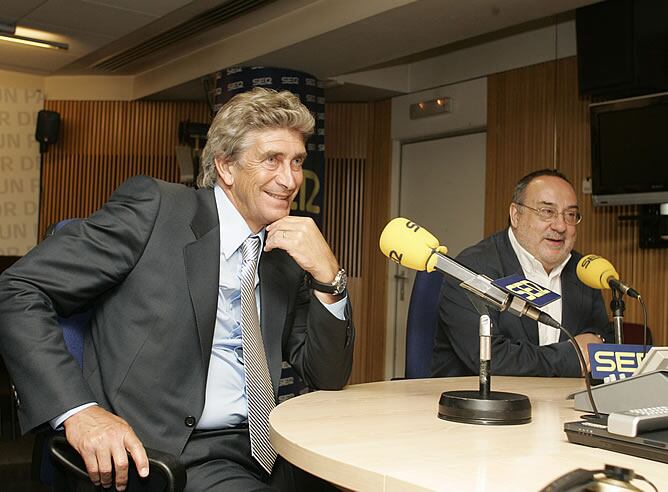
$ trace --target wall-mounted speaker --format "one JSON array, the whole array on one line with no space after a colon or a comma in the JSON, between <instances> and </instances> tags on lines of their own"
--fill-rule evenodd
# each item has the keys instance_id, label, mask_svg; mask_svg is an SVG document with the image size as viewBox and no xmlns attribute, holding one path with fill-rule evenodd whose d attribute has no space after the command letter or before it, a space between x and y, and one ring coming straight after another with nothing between
<instances>
[{"instance_id":1,"label":"wall-mounted speaker","mask_svg":"<svg viewBox=\"0 0 668 492\"><path fill-rule=\"evenodd\" d=\"M581 95L605 98L619 98L668 91L668 0L608 0L576 9L576 27L579 89Z\"/></svg>"},{"instance_id":2,"label":"wall-mounted speaker","mask_svg":"<svg viewBox=\"0 0 668 492\"><path fill-rule=\"evenodd\" d=\"M40 110L37 116L37 120L35 138L40 144L40 153L46 151L48 144L52 144L57 143L60 129L60 116L58 112L45 110Z\"/></svg>"}]
</instances>

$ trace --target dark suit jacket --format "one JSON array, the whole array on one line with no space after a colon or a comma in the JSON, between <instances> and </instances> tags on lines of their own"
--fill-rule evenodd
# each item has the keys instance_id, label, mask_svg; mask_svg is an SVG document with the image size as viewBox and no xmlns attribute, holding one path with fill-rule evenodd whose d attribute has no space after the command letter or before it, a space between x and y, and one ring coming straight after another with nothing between
<instances>
[{"instance_id":1,"label":"dark suit jacket","mask_svg":"<svg viewBox=\"0 0 668 492\"><path fill-rule=\"evenodd\" d=\"M144 444L179 456L193 429L184 423L189 416L199 419L203 409L207 374L216 316L221 233L212 189L195 190L145 177L136 177L121 185L102 208L82 222L65 226L58 234L45 240L0 277L0 347L20 397L19 420L25 432L87 401L95 401L128 421ZM336 319L306 288L303 270L281 249L262 254L259 267L261 302L261 324L272 382L276 393L283 359L290 362L311 388L340 389L349 377L352 361L353 323ZM55 315L66 316L93 306L94 316L85 344L83 373L66 351Z\"/></svg>"},{"instance_id":2,"label":"dark suit jacket","mask_svg":"<svg viewBox=\"0 0 668 492\"><path fill-rule=\"evenodd\" d=\"M492 322L492 374L504 375L545 376L579 376L581 372L576 352L563 331L557 344L539 346L537 322L527 317L518 318L507 312L489 311ZM438 377L479 374L479 315L457 280L446 274L442 289L439 310L439 324L436 335L432 363L432 375ZM599 334L608 339L612 337L605 308L600 291L585 286L576 276L576 266L582 255L574 250L561 275L562 287L562 324L574 336L580 333L589 332ZM456 257L458 261L474 271L495 279L515 274L524 274L509 239L507 230L503 230L466 249Z\"/></svg>"}]
</instances>

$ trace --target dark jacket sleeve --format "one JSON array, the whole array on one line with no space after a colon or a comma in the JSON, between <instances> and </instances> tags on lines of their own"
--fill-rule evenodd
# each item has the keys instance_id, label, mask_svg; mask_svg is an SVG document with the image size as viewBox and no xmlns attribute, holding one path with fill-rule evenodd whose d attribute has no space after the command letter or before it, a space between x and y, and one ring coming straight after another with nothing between
<instances>
[{"instance_id":1,"label":"dark jacket sleeve","mask_svg":"<svg viewBox=\"0 0 668 492\"><path fill-rule=\"evenodd\" d=\"M286 333L284 344L284 351L287 359L311 389L340 390L347 382L351 374L354 340L354 328L352 318L352 310L349 297L346 306L344 320L340 320L330 313L327 309L313 294L308 287L303 272L299 277L293 325Z\"/></svg>"},{"instance_id":2,"label":"dark jacket sleeve","mask_svg":"<svg viewBox=\"0 0 668 492\"><path fill-rule=\"evenodd\" d=\"M20 402L18 412L22 430L27 431L81 404L95 400L78 366L65 347L57 316L65 317L87 308L89 304L122 281L141 254L152 227L159 199L154 180L145 177L131 179L117 189L102 208L87 219L66 226L57 234L46 239L0 276L0 350L17 390Z\"/></svg>"}]
</instances>

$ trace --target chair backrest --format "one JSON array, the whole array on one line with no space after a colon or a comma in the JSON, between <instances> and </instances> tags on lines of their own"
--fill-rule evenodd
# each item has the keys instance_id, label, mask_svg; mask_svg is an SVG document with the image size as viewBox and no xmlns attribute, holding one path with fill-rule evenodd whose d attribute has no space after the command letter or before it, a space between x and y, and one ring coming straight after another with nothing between
<instances>
[{"instance_id":1,"label":"chair backrest","mask_svg":"<svg viewBox=\"0 0 668 492\"><path fill-rule=\"evenodd\" d=\"M88 328L91 316L91 311L86 311L81 313L75 314L67 318L58 317L59 324L63 331L63 335L66 347L70 353L76 360L81 368L83 365L83 348L85 333ZM76 218L63 220L49 227L46 234L48 236L55 234L66 225L81 220Z\"/></svg>"},{"instance_id":2,"label":"chair backrest","mask_svg":"<svg viewBox=\"0 0 668 492\"><path fill-rule=\"evenodd\" d=\"M623 340L625 344L633 344L642 345L644 340L644 326L641 324L623 322ZM653 345L653 340L651 331L649 327L647 329L647 337L646 341L647 345Z\"/></svg>"},{"instance_id":3,"label":"chair backrest","mask_svg":"<svg viewBox=\"0 0 668 492\"><path fill-rule=\"evenodd\" d=\"M429 377L435 335L438 322L438 309L440 297L440 292L443 281L443 274L437 271L431 272L420 271L416 275L410 299L407 321L406 342L405 377L410 379Z\"/></svg>"}]
</instances>

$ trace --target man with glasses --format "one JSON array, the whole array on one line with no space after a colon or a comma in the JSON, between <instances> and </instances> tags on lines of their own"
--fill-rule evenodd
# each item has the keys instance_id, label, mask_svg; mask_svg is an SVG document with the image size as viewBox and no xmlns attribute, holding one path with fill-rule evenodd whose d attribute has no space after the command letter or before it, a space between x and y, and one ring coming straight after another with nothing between
<instances>
[{"instance_id":1,"label":"man with glasses","mask_svg":"<svg viewBox=\"0 0 668 492\"><path fill-rule=\"evenodd\" d=\"M544 307L545 311L571 332L588 361L587 345L591 343L601 343L604 338L611 338L610 326L600 291L585 286L576 278L576 264L583 255L573 250L578 225L582 219L573 187L563 174L553 168L531 172L517 183L509 210L509 228L493 235L462 252L456 259L473 270L494 279L518 274L561 295L560 299ZM554 376L573 377L583 375L574 346L563 332L526 317L519 318L507 312L501 313L490 310L493 325L492 358L492 373L501 375ZM440 377L477 374L479 366L479 314L455 279L446 276L443 287L432 364L432 376Z\"/></svg>"}]
</instances>

